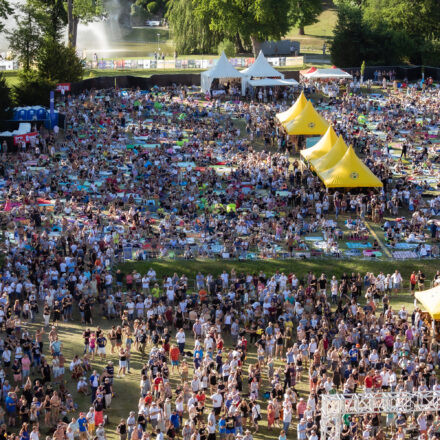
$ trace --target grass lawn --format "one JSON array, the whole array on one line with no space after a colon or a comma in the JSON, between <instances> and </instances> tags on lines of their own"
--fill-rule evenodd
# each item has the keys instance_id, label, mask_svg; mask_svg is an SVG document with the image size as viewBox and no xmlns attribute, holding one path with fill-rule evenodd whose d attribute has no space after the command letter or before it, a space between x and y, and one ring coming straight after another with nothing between
<instances>
[{"instance_id":1,"label":"grass lawn","mask_svg":"<svg viewBox=\"0 0 440 440\"><path fill-rule=\"evenodd\" d=\"M301 53L322 53L322 49L323 43L332 38L333 34L333 30L337 20L336 10L332 2L324 2L324 9L318 18L318 22L312 25L305 27L305 35L299 35L299 31L298 28L292 28L286 36L285 38L296 40L300 42L300 49Z\"/></svg>"},{"instance_id":2,"label":"grass lawn","mask_svg":"<svg viewBox=\"0 0 440 440\"><path fill-rule=\"evenodd\" d=\"M230 271L234 269L239 273L257 273L262 270L268 276L278 271L287 273L295 273L300 280L310 271L319 276L324 272L328 277L334 275L339 277L344 273L360 272L363 277L367 271L377 274L381 271L392 274L398 268L407 285L412 271L421 269L425 273L427 281L431 281L438 268L438 260L375 261L360 259L313 258L306 260L296 260L292 259L278 260L255 260L250 261L222 260L153 260L138 262L125 262L118 266L125 273L135 270L143 274L147 272L149 267L153 267L159 278L176 273L180 275L184 274L190 279L194 279L198 271L204 274L219 275L223 270Z\"/></svg>"}]
</instances>

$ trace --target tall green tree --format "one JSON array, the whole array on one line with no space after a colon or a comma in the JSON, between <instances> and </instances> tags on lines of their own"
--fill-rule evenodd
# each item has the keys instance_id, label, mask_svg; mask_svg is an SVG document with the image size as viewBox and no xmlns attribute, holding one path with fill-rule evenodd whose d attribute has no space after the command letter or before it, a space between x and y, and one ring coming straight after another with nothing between
<instances>
[{"instance_id":1,"label":"tall green tree","mask_svg":"<svg viewBox=\"0 0 440 440\"><path fill-rule=\"evenodd\" d=\"M39 24L45 37L53 41L57 41L61 40L63 31L67 23L67 14L63 0L27 0L27 5L34 9L36 18L38 16Z\"/></svg>"},{"instance_id":2,"label":"tall green tree","mask_svg":"<svg viewBox=\"0 0 440 440\"><path fill-rule=\"evenodd\" d=\"M238 32L241 38L245 41L251 41L254 54L256 56L260 48L261 42L269 39L274 40L281 39L288 31L290 27L289 13L290 7L290 0L197 0L196 12L200 17L209 18L209 25L211 30L225 34L229 39L233 40Z\"/></svg>"},{"instance_id":3,"label":"tall green tree","mask_svg":"<svg viewBox=\"0 0 440 440\"><path fill-rule=\"evenodd\" d=\"M81 22L86 24L105 17L106 14L103 2L102 0L67 0L66 5L67 12L68 36L68 44L72 47L76 47L78 24Z\"/></svg>"},{"instance_id":4,"label":"tall green tree","mask_svg":"<svg viewBox=\"0 0 440 440\"><path fill-rule=\"evenodd\" d=\"M13 30L8 33L9 37L9 43L10 49L21 64L22 68L26 71L29 71L34 63L39 48L41 44L42 35L42 31L39 23L43 20L38 15L34 8L26 4L19 6L20 14L15 17L16 25Z\"/></svg>"},{"instance_id":5,"label":"tall green tree","mask_svg":"<svg viewBox=\"0 0 440 440\"><path fill-rule=\"evenodd\" d=\"M0 100L0 120L10 117L12 110L11 95L10 90L6 82L6 78L2 72L0 72L0 96L2 97Z\"/></svg>"},{"instance_id":6,"label":"tall green tree","mask_svg":"<svg viewBox=\"0 0 440 440\"><path fill-rule=\"evenodd\" d=\"M403 31L413 37L431 40L440 38L440 4L438 0L365 0L363 7L365 20L370 23L383 22L396 31Z\"/></svg>"},{"instance_id":7,"label":"tall green tree","mask_svg":"<svg viewBox=\"0 0 440 440\"><path fill-rule=\"evenodd\" d=\"M319 14L322 12L322 0L290 0L291 5L289 13L289 18L293 26L298 26L300 35L304 35L305 31L305 27L313 24L317 22Z\"/></svg>"},{"instance_id":8,"label":"tall green tree","mask_svg":"<svg viewBox=\"0 0 440 440\"><path fill-rule=\"evenodd\" d=\"M210 29L210 23L211 21L209 16L201 13L196 14L197 0L170 0L168 4L168 11L166 15L176 47L176 51L180 54L188 54L209 53L216 52L218 44L225 38L225 32Z\"/></svg>"},{"instance_id":9,"label":"tall green tree","mask_svg":"<svg viewBox=\"0 0 440 440\"><path fill-rule=\"evenodd\" d=\"M4 30L4 25L3 21L7 19L13 12L13 9L8 1L9 0L0 0L0 32Z\"/></svg>"},{"instance_id":10,"label":"tall green tree","mask_svg":"<svg viewBox=\"0 0 440 440\"><path fill-rule=\"evenodd\" d=\"M379 20L373 24L365 20L363 8L357 2L346 0L338 3L338 17L331 46L331 56L333 64L343 67L359 67L364 61L370 65L388 65L403 64L412 58L415 46L413 41L405 32L391 29L387 24Z\"/></svg>"}]
</instances>

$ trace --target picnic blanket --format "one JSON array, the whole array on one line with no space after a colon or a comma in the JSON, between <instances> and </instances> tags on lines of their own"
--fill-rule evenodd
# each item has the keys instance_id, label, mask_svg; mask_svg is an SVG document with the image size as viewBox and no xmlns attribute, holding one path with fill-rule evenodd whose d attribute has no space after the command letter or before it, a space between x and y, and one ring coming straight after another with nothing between
<instances>
[{"instance_id":1,"label":"picnic blanket","mask_svg":"<svg viewBox=\"0 0 440 440\"><path fill-rule=\"evenodd\" d=\"M392 254L393 258L398 259L414 259L418 258L418 256L416 252L412 251L393 251Z\"/></svg>"},{"instance_id":2,"label":"picnic blanket","mask_svg":"<svg viewBox=\"0 0 440 440\"><path fill-rule=\"evenodd\" d=\"M372 246L372 244L368 242L367 243L353 242L346 242L346 246L350 249L364 249L371 248Z\"/></svg>"}]
</instances>

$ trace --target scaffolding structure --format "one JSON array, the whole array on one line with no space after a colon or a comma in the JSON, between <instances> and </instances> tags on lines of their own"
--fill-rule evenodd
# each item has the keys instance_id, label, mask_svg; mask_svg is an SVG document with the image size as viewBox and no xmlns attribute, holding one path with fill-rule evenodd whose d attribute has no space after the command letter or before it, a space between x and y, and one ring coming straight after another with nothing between
<instances>
[{"instance_id":1,"label":"scaffolding structure","mask_svg":"<svg viewBox=\"0 0 440 440\"><path fill-rule=\"evenodd\" d=\"M350 415L359 415L377 413L411 413L427 411L440 411L440 391L420 391L415 393L401 392L387 392L352 394L325 394L321 396L321 440L328 440L326 438L339 439L342 431L342 417L347 414Z\"/></svg>"}]
</instances>

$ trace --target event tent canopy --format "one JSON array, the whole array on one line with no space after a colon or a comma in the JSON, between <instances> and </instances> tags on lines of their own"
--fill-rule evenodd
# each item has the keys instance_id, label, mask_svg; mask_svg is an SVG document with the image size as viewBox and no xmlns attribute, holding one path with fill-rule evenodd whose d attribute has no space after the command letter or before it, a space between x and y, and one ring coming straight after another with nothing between
<instances>
[{"instance_id":1,"label":"event tent canopy","mask_svg":"<svg viewBox=\"0 0 440 440\"><path fill-rule=\"evenodd\" d=\"M308 101L305 106L302 112L294 119L288 122L285 126L286 132L290 135L323 135L326 131L329 125L325 119L317 113L310 101Z\"/></svg>"},{"instance_id":2,"label":"event tent canopy","mask_svg":"<svg viewBox=\"0 0 440 440\"><path fill-rule=\"evenodd\" d=\"M329 152L319 158L312 160L311 164L318 174L336 165L342 158L345 154L348 148L343 139L340 135L337 140Z\"/></svg>"},{"instance_id":3,"label":"event tent canopy","mask_svg":"<svg viewBox=\"0 0 440 440\"><path fill-rule=\"evenodd\" d=\"M201 73L201 89L203 93L207 93L211 89L211 85L214 79L221 79L238 78L242 80L242 95L245 87L243 80L243 74L236 69L229 61L223 51L221 55L217 61L215 65L210 69Z\"/></svg>"},{"instance_id":4,"label":"event tent canopy","mask_svg":"<svg viewBox=\"0 0 440 440\"><path fill-rule=\"evenodd\" d=\"M319 69L315 68L311 68L305 71L300 71L301 75L309 79L349 79L353 76L343 70L334 66L331 68L325 68Z\"/></svg>"},{"instance_id":5,"label":"event tent canopy","mask_svg":"<svg viewBox=\"0 0 440 440\"><path fill-rule=\"evenodd\" d=\"M294 79L286 79L266 78L262 78L264 79L249 80L248 82L251 86L255 87L268 86L288 86L295 87L299 85L299 83Z\"/></svg>"},{"instance_id":6,"label":"event tent canopy","mask_svg":"<svg viewBox=\"0 0 440 440\"><path fill-rule=\"evenodd\" d=\"M364 163L361 159L359 159L351 146L350 146L340 161L333 167L322 172L318 172L318 175L327 188L346 188L369 187L383 187L382 183Z\"/></svg>"},{"instance_id":7,"label":"event tent canopy","mask_svg":"<svg viewBox=\"0 0 440 440\"><path fill-rule=\"evenodd\" d=\"M415 298L419 301L434 320L440 320L440 286L436 286L436 287L423 291L415 293Z\"/></svg>"},{"instance_id":8,"label":"event tent canopy","mask_svg":"<svg viewBox=\"0 0 440 440\"><path fill-rule=\"evenodd\" d=\"M330 126L324 135L316 144L309 148L300 151L301 156L308 161L312 161L321 157L328 153L336 142L338 138L332 126Z\"/></svg>"},{"instance_id":9,"label":"event tent canopy","mask_svg":"<svg viewBox=\"0 0 440 440\"><path fill-rule=\"evenodd\" d=\"M279 78L284 79L284 74L280 73L273 67L270 64L265 57L261 50L254 63L247 68L241 71L242 74L248 78Z\"/></svg>"},{"instance_id":10,"label":"event tent canopy","mask_svg":"<svg viewBox=\"0 0 440 440\"><path fill-rule=\"evenodd\" d=\"M298 116L304 109L307 103L307 98L306 100L303 90L300 95L294 104L287 110L283 112L277 114L276 117L279 121L280 123L284 124L290 121Z\"/></svg>"}]
</instances>

